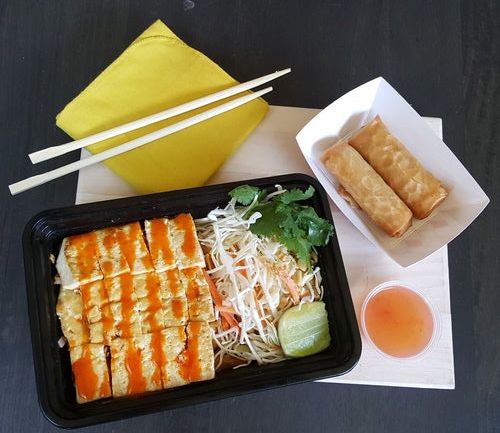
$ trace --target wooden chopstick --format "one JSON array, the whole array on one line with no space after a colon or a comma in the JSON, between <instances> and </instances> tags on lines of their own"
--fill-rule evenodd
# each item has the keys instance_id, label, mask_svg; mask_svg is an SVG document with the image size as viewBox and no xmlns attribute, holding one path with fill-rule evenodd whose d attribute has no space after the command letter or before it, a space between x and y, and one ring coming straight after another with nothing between
<instances>
[{"instance_id":1,"label":"wooden chopstick","mask_svg":"<svg viewBox=\"0 0 500 433\"><path fill-rule=\"evenodd\" d=\"M114 128L91 135L84 138L60 145L46 148L28 155L33 164L47 160L87 146L125 133L178 115L201 107L251 89L275 79L290 72L290 67L252 80L200 98L143 118L118 126Z\"/></svg>"},{"instance_id":2,"label":"wooden chopstick","mask_svg":"<svg viewBox=\"0 0 500 433\"><path fill-rule=\"evenodd\" d=\"M89 157L38 175L33 176L8 186L12 196L45 183L80 169L132 150L150 142L169 135L216 116L247 103L271 91L273 87L268 87L261 90L238 98L215 107L204 112L138 138L125 143Z\"/></svg>"}]
</instances>

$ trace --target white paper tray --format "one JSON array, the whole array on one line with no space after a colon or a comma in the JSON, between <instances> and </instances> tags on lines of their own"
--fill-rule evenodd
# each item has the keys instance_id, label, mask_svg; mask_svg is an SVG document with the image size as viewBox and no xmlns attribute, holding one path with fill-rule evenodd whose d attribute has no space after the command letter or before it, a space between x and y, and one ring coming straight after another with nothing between
<instances>
[{"instance_id":1,"label":"white paper tray","mask_svg":"<svg viewBox=\"0 0 500 433\"><path fill-rule=\"evenodd\" d=\"M441 323L441 332L434 350L423 358L405 363L388 360L371 348L363 337L363 349L359 363L350 373L326 382L432 388L454 389L454 372L449 289L447 247L441 249L417 264L407 268L401 268L366 239L331 202L331 206L357 316L366 293L381 282L396 279L404 281L422 290L439 312ZM295 136L320 110L313 109L272 106L264 120L249 138L210 180L210 184L295 172L312 174L295 141ZM134 191L104 166L100 164L80 170L76 199L76 204L135 195ZM441 120L426 118L427 123L441 137Z\"/></svg>"},{"instance_id":2,"label":"white paper tray","mask_svg":"<svg viewBox=\"0 0 500 433\"><path fill-rule=\"evenodd\" d=\"M311 120L297 135L297 142L314 173L336 205L355 226L363 233L365 237L387 254L400 265L407 266L414 264L446 245L457 236L479 215L489 202L488 198L466 169L441 139L403 97L382 78L377 78L350 91L332 103ZM399 139L425 167L439 179L448 192L448 196L438 208L428 217L422 220L413 219L412 225L401 238L390 237L373 223L362 210L352 208L338 193L338 182L328 171L320 159L324 151L338 140L351 134L373 120L378 114L391 133Z\"/></svg>"}]
</instances>

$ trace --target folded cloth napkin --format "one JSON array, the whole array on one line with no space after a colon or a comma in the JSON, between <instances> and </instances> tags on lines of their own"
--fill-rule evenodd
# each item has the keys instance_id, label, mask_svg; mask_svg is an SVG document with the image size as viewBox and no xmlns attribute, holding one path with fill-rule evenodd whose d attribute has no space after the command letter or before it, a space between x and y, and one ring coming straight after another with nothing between
<instances>
[{"instance_id":1,"label":"folded cloth napkin","mask_svg":"<svg viewBox=\"0 0 500 433\"><path fill-rule=\"evenodd\" d=\"M156 21L137 39L79 95L57 115L57 125L75 140L181 104L235 85L236 81L207 57L185 44L162 21ZM148 193L203 185L223 162L245 139L264 117L268 107L261 98L240 107L176 133L110 159L104 163L140 193ZM219 102L87 147L91 153L97 153L179 121L219 104Z\"/></svg>"}]
</instances>

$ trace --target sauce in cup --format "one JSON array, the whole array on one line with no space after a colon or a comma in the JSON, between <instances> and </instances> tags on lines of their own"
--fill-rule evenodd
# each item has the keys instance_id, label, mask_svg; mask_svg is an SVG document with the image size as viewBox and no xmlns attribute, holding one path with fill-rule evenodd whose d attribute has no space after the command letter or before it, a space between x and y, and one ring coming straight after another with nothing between
<instances>
[{"instance_id":1,"label":"sauce in cup","mask_svg":"<svg viewBox=\"0 0 500 433\"><path fill-rule=\"evenodd\" d=\"M368 296L363 305L362 317L363 321L362 325L364 333L378 349L385 354L397 358L412 358L424 352L431 344L436 328L436 321L432 310L429 304L421 294L397 282L388 282L374 289Z\"/></svg>"}]
</instances>

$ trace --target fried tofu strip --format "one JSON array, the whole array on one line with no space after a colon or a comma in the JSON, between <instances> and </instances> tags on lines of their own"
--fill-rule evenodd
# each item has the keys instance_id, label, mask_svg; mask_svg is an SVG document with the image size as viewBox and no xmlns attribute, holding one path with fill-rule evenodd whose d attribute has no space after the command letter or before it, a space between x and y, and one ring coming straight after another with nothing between
<instances>
[{"instance_id":1,"label":"fried tofu strip","mask_svg":"<svg viewBox=\"0 0 500 433\"><path fill-rule=\"evenodd\" d=\"M154 269L152 259L146 245L141 227L139 222L135 222L122 226L116 228L116 235L123 255L124 255L132 275L135 275L153 271Z\"/></svg>"},{"instance_id":2,"label":"fried tofu strip","mask_svg":"<svg viewBox=\"0 0 500 433\"><path fill-rule=\"evenodd\" d=\"M104 346L101 344L85 344L80 346L75 347L70 350L70 355L75 384L77 403L84 403L95 400L112 396L108 368L107 366Z\"/></svg>"},{"instance_id":3,"label":"fried tofu strip","mask_svg":"<svg viewBox=\"0 0 500 433\"><path fill-rule=\"evenodd\" d=\"M80 285L104 278L98 262L97 238L94 232L82 234L71 236L64 238L60 250L56 263L56 267L61 281L62 288L76 288Z\"/></svg>"},{"instance_id":4,"label":"fried tofu strip","mask_svg":"<svg viewBox=\"0 0 500 433\"><path fill-rule=\"evenodd\" d=\"M153 266L157 272L163 272L167 270L175 268L176 265L175 258L170 236L170 227L166 218L158 218L160 219L145 220L145 231L150 253L152 258Z\"/></svg>"},{"instance_id":5,"label":"fried tofu strip","mask_svg":"<svg viewBox=\"0 0 500 433\"><path fill-rule=\"evenodd\" d=\"M120 245L117 234L119 230L114 227L110 227L94 231L97 240L98 262L103 274L105 278L114 277L125 273L129 273L130 269L127 262Z\"/></svg>"},{"instance_id":6,"label":"fried tofu strip","mask_svg":"<svg viewBox=\"0 0 500 433\"><path fill-rule=\"evenodd\" d=\"M208 283L205 278L202 268L197 267L181 270L181 278L187 287L186 292L188 302L189 316L189 320L196 321L211 321L215 319L212 299Z\"/></svg>"},{"instance_id":7,"label":"fried tofu strip","mask_svg":"<svg viewBox=\"0 0 500 433\"><path fill-rule=\"evenodd\" d=\"M62 331L69 344L70 348L89 343L89 330L85 321L83 310L84 310L82 298L80 293L78 290L66 289L61 289L59 293L58 300L56 307L56 312L60 320Z\"/></svg>"},{"instance_id":8,"label":"fried tofu strip","mask_svg":"<svg viewBox=\"0 0 500 433\"><path fill-rule=\"evenodd\" d=\"M215 375L214 366L214 354L210 328L207 322L189 322L186 328L187 338L187 346L185 351L182 355L182 369L184 377L192 382L212 379Z\"/></svg>"},{"instance_id":9,"label":"fried tofu strip","mask_svg":"<svg viewBox=\"0 0 500 433\"><path fill-rule=\"evenodd\" d=\"M177 267L180 269L195 267L205 267L205 263L203 254L197 235L192 215L184 213L178 215L169 221L170 233L172 245L174 250Z\"/></svg>"},{"instance_id":10,"label":"fried tofu strip","mask_svg":"<svg viewBox=\"0 0 500 433\"><path fill-rule=\"evenodd\" d=\"M184 352L186 348L186 342L187 338L185 328L185 326L179 326L175 327L168 327L161 331L161 344L164 362L161 369L164 388L171 388L181 386L189 383L188 379L184 377L181 363L179 358Z\"/></svg>"},{"instance_id":11,"label":"fried tofu strip","mask_svg":"<svg viewBox=\"0 0 500 433\"><path fill-rule=\"evenodd\" d=\"M162 353L159 334L155 333L129 338L120 338L114 339L111 343L111 366L113 395L117 397L121 396L130 395L141 394L148 391L152 391L162 389L161 368L163 364Z\"/></svg>"},{"instance_id":12,"label":"fried tofu strip","mask_svg":"<svg viewBox=\"0 0 500 433\"><path fill-rule=\"evenodd\" d=\"M172 269L165 272L157 273L160 285L160 290L161 298L165 300L172 298L181 298L186 296L186 292L187 286L185 279L181 279L181 272L177 269Z\"/></svg>"}]
</instances>

